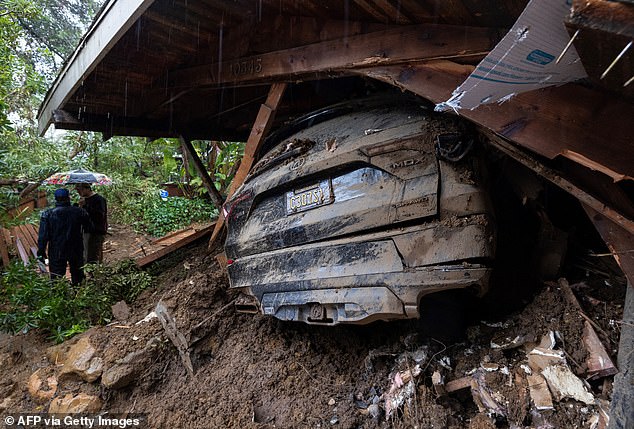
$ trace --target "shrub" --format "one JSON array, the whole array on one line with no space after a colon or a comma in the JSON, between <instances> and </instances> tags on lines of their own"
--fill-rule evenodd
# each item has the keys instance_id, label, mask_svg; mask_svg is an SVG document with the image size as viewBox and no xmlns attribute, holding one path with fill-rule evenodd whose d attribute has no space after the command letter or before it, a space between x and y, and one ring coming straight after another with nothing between
<instances>
[{"instance_id":1,"label":"shrub","mask_svg":"<svg viewBox=\"0 0 634 429\"><path fill-rule=\"evenodd\" d=\"M153 283L150 275L138 269L133 261L124 261L115 266L89 265L85 269L93 276L77 286L73 286L64 279L52 281L47 277L37 273L33 266L25 266L20 262L15 262L8 267L0 282L0 330L14 334L20 332L25 333L32 329L41 329L49 333L51 339L61 342L77 333L82 332L92 325L110 321L112 304L122 299L132 302L141 291Z\"/></svg>"}]
</instances>

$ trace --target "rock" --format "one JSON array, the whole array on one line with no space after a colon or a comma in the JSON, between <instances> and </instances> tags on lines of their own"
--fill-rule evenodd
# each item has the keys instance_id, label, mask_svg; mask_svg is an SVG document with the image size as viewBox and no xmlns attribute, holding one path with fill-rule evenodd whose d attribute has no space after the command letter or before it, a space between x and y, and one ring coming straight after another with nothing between
<instances>
[{"instance_id":1,"label":"rock","mask_svg":"<svg viewBox=\"0 0 634 429\"><path fill-rule=\"evenodd\" d=\"M57 384L58 386L57 378L53 376L47 378L47 382L48 390L41 389L43 382L41 378L39 373L41 369L37 369L29 378L28 385L28 391L35 401L40 403L44 403L50 400L55 394L57 390Z\"/></svg>"},{"instance_id":2,"label":"rock","mask_svg":"<svg viewBox=\"0 0 634 429\"><path fill-rule=\"evenodd\" d=\"M49 362L54 365L62 365L66 359L69 351L73 343L66 341L64 343L49 347L46 351L46 356Z\"/></svg>"},{"instance_id":3,"label":"rock","mask_svg":"<svg viewBox=\"0 0 634 429\"><path fill-rule=\"evenodd\" d=\"M381 415L381 410L378 404L371 404L367 409L368 413L372 418L376 420L380 419Z\"/></svg>"},{"instance_id":4,"label":"rock","mask_svg":"<svg viewBox=\"0 0 634 429\"><path fill-rule=\"evenodd\" d=\"M52 401L49 408L49 413L54 414L65 414L88 413L94 413L100 411L103 402L97 397L83 393L73 396L72 394L68 394L62 398L57 398Z\"/></svg>"},{"instance_id":5,"label":"rock","mask_svg":"<svg viewBox=\"0 0 634 429\"><path fill-rule=\"evenodd\" d=\"M334 406L336 402L334 398L332 398L328 401L328 405L330 406Z\"/></svg>"},{"instance_id":6,"label":"rock","mask_svg":"<svg viewBox=\"0 0 634 429\"><path fill-rule=\"evenodd\" d=\"M82 379L88 382L92 382L98 379L101 375L103 371L103 359L100 357L94 357L90 362L90 366L83 374Z\"/></svg>"},{"instance_id":7,"label":"rock","mask_svg":"<svg viewBox=\"0 0 634 429\"><path fill-rule=\"evenodd\" d=\"M138 372L132 364L122 363L124 364L116 364L102 373L101 383L106 387L112 389L120 389L130 384L136 377Z\"/></svg>"},{"instance_id":8,"label":"rock","mask_svg":"<svg viewBox=\"0 0 634 429\"><path fill-rule=\"evenodd\" d=\"M111 306L112 313L114 318L120 321L124 321L128 319L130 315L130 310L128 306L125 301L120 301Z\"/></svg>"},{"instance_id":9,"label":"rock","mask_svg":"<svg viewBox=\"0 0 634 429\"><path fill-rule=\"evenodd\" d=\"M95 349L90 342L90 337L87 336L82 338L74 345L70 349L64 361L64 365L60 373L60 378L69 375L77 375L83 380L87 382L92 382L98 379L103 370L103 360L99 357L95 357Z\"/></svg>"},{"instance_id":10,"label":"rock","mask_svg":"<svg viewBox=\"0 0 634 429\"><path fill-rule=\"evenodd\" d=\"M0 402L0 412L3 412L10 408L12 404L16 398L16 394L13 394L9 396L4 398L2 402Z\"/></svg>"}]
</instances>

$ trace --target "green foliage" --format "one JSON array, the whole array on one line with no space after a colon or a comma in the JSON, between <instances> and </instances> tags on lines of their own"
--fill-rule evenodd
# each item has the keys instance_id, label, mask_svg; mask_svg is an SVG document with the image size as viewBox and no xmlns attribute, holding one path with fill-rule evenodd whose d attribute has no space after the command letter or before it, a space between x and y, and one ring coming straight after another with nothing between
<instances>
[{"instance_id":1,"label":"green foliage","mask_svg":"<svg viewBox=\"0 0 634 429\"><path fill-rule=\"evenodd\" d=\"M9 266L1 281L0 300L0 329L9 333L26 332L32 329L39 328L49 332L56 341L61 341L90 326L91 322L101 322L109 310L108 298L92 285L87 283L75 288L64 280L50 281L47 276L37 274L33 266L26 267L18 261Z\"/></svg>"},{"instance_id":2,"label":"green foliage","mask_svg":"<svg viewBox=\"0 0 634 429\"><path fill-rule=\"evenodd\" d=\"M145 289L153 284L150 275L140 270L131 260L124 261L113 267L101 265L89 265L84 269L91 277L78 286L73 286L64 279L52 281L46 276L38 274L32 265L25 267L20 261L10 265L0 281L0 330L11 333L26 332L32 329L41 329L47 331L52 339L61 342L97 323L109 322L111 315L111 304L121 300L131 302Z\"/></svg>"},{"instance_id":3,"label":"green foliage","mask_svg":"<svg viewBox=\"0 0 634 429\"><path fill-rule=\"evenodd\" d=\"M123 300L129 303L133 302L141 292L152 285L152 277L144 271L140 270L133 260L129 259L120 262L114 266L110 266L101 264L90 264L85 267L85 271L89 278L88 283L105 295L110 303L114 303Z\"/></svg>"},{"instance_id":4,"label":"green foliage","mask_svg":"<svg viewBox=\"0 0 634 429\"><path fill-rule=\"evenodd\" d=\"M193 222L202 221L208 221L217 216L218 213L213 204L206 200L198 199L189 199L181 197L170 197L165 201L159 198L152 198L148 199L148 205L144 208L141 222L145 231L154 237L162 236L169 232L185 227Z\"/></svg>"},{"instance_id":5,"label":"green foliage","mask_svg":"<svg viewBox=\"0 0 634 429\"><path fill-rule=\"evenodd\" d=\"M238 161L242 158L244 151L245 143L241 142L220 142L217 146L218 150L214 165L214 173L216 186L222 194L226 190L235 175L235 171L234 167Z\"/></svg>"},{"instance_id":6,"label":"green foliage","mask_svg":"<svg viewBox=\"0 0 634 429\"><path fill-rule=\"evenodd\" d=\"M182 228L194 222L206 222L217 216L217 211L210 201L202 199L189 199L181 197L170 197L165 200L161 199L159 186L149 179L129 178L120 178L111 186L97 188L97 192L106 198L108 202L110 221L116 223L131 225L135 231L149 234L153 236L162 236L169 232Z\"/></svg>"}]
</instances>

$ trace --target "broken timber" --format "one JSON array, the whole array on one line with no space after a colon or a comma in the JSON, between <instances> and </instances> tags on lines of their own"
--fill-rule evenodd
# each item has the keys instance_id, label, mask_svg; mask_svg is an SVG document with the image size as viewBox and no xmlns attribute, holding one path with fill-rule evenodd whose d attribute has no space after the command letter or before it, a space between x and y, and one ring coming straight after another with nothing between
<instances>
[{"instance_id":1,"label":"broken timber","mask_svg":"<svg viewBox=\"0 0 634 429\"><path fill-rule=\"evenodd\" d=\"M16 255L20 258L24 265L28 265L31 258L37 257L38 239L38 230L37 226L30 224L25 224L12 227L11 229L0 228L0 257L4 266L8 266L12 255Z\"/></svg>"},{"instance_id":2,"label":"broken timber","mask_svg":"<svg viewBox=\"0 0 634 429\"><path fill-rule=\"evenodd\" d=\"M623 313L617 362L619 370L614 379L614 390L612 400L610 404L610 421L607 429L623 429L633 427L634 423L634 408L632 404L634 400L634 392L632 388L634 384L634 253L626 251L634 249L634 235L625 231L618 225L611 221L595 210L584 205L584 209L626 276L628 283Z\"/></svg>"},{"instance_id":3,"label":"broken timber","mask_svg":"<svg viewBox=\"0 0 634 429\"><path fill-rule=\"evenodd\" d=\"M211 233L216 223L215 222L201 229L197 230L190 228L175 233L169 234L163 238L157 240L153 243L158 245L167 244L165 247L154 252L148 254L140 258L136 259L136 264L141 268L163 257L168 254L189 244Z\"/></svg>"},{"instance_id":4,"label":"broken timber","mask_svg":"<svg viewBox=\"0 0 634 429\"><path fill-rule=\"evenodd\" d=\"M488 130L483 132L489 139L493 146L547 180L576 198L583 204L599 212L631 234L634 234L634 221L611 208L596 198L562 177L555 171L551 169L519 150L499 136Z\"/></svg>"},{"instance_id":5,"label":"broken timber","mask_svg":"<svg viewBox=\"0 0 634 429\"><path fill-rule=\"evenodd\" d=\"M552 87L520 94L502 104L481 106L476 110L461 109L459 114L515 143L550 159L561 155L592 169L597 169L617 182L634 177L634 145L628 128L620 122L624 117L634 117L634 106L630 103L612 98L598 91L572 84L559 87ZM451 96L453 90L473 71L474 67L449 61L433 61L423 64L410 64L406 66L383 66L354 70L352 72L386 82L402 89L411 91L436 103L442 103ZM621 156L611 156L617 153Z\"/></svg>"},{"instance_id":6,"label":"broken timber","mask_svg":"<svg viewBox=\"0 0 634 429\"><path fill-rule=\"evenodd\" d=\"M220 213L224 200L216 188L214 183L195 150L190 140L186 139L181 136L179 139L183 153L187 157L193 161L194 166L199 174L204 185L214 204ZM187 164L184 169L187 170Z\"/></svg>"},{"instance_id":7,"label":"broken timber","mask_svg":"<svg viewBox=\"0 0 634 429\"><path fill-rule=\"evenodd\" d=\"M261 105L259 112L254 123L247 141L245 147L244 155L241 161L240 166L231 183L227 193L227 199L229 199L240 185L242 185L255 161L255 157L274 120L276 112L281 100L287 85L286 83L276 83L271 86L265 103ZM209 248L212 249L224 227L224 212L220 210L219 217L209 243Z\"/></svg>"},{"instance_id":8,"label":"broken timber","mask_svg":"<svg viewBox=\"0 0 634 429\"><path fill-rule=\"evenodd\" d=\"M184 336L177 328L174 320L161 300L156 304L155 312L161 323L168 337L177 349L185 367L189 375L193 377L194 373L193 366L191 361L189 348L186 340Z\"/></svg>"}]
</instances>

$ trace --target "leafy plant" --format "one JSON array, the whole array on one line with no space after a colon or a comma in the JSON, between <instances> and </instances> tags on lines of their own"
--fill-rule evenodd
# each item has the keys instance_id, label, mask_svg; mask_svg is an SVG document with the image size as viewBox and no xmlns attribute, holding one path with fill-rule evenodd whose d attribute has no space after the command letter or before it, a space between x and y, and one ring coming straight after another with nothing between
<instances>
[{"instance_id":1,"label":"leafy plant","mask_svg":"<svg viewBox=\"0 0 634 429\"><path fill-rule=\"evenodd\" d=\"M89 279L87 283L102 291L109 303L114 303L123 300L129 303L133 302L141 292L152 285L152 277L144 271L140 270L132 259L124 260L113 266L98 264L90 264L85 267L85 271L88 275Z\"/></svg>"},{"instance_id":2,"label":"leafy plant","mask_svg":"<svg viewBox=\"0 0 634 429\"><path fill-rule=\"evenodd\" d=\"M46 276L39 275L32 265L26 267L20 262L15 262L8 267L0 282L0 330L11 333L26 332L32 329L41 329L49 333L51 339L60 342L87 329L93 324L108 322L111 317L111 305L120 300L133 301L141 291L152 285L152 279L150 275L138 269L133 261L123 261L115 266L89 265L84 269L91 277L78 286L73 286L64 279L52 281Z\"/></svg>"},{"instance_id":3,"label":"leafy plant","mask_svg":"<svg viewBox=\"0 0 634 429\"><path fill-rule=\"evenodd\" d=\"M36 272L33 266L25 266L20 262L15 262L9 266L1 281L2 289L0 293L0 329L10 333L25 332L37 328L50 332L52 338L60 341L80 331L80 328L86 329L93 322L101 322L109 309L106 298L100 291L90 284L83 284L76 288L63 279L52 281Z\"/></svg>"}]
</instances>

